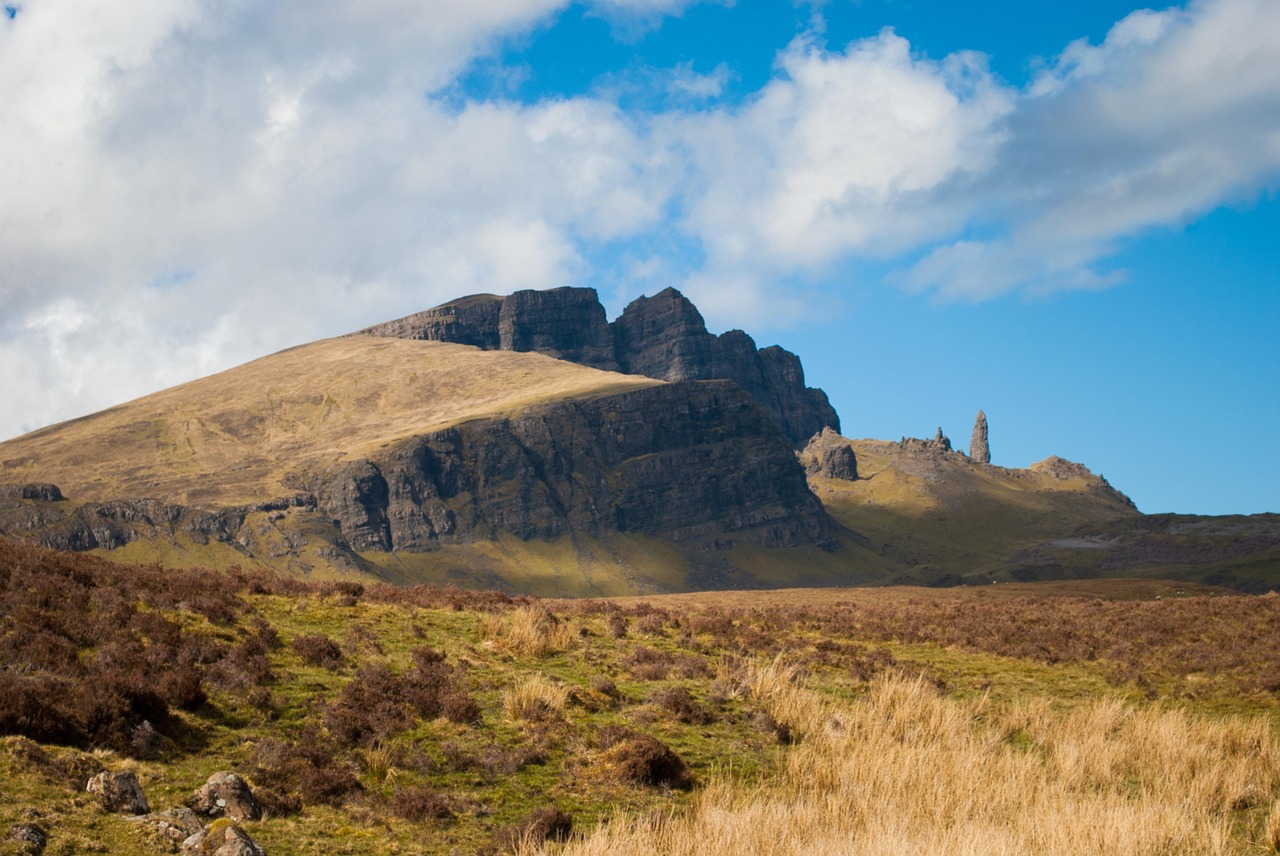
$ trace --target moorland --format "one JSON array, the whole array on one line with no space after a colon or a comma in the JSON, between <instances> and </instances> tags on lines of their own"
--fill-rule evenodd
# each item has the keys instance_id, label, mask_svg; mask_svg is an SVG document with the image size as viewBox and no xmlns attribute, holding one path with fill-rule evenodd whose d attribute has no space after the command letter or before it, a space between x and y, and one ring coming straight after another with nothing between
<instances>
[{"instance_id":1,"label":"moorland","mask_svg":"<svg viewBox=\"0 0 1280 856\"><path fill-rule=\"evenodd\" d=\"M239 824L267 853L1014 853L1243 854L1274 850L1280 839L1280 598L1158 580L1103 580L955 588L814 589L561 601L455 589L302 581L259 570L188 570L121 564L4 539L0 541L0 737L0 831L35 825L47 833L47 853L165 853L179 849L157 821L220 770L236 772L250 785L263 813ZM106 811L84 781L101 770L134 772L152 812L142 819ZM0 853L32 852L8 839Z\"/></svg>"}]
</instances>

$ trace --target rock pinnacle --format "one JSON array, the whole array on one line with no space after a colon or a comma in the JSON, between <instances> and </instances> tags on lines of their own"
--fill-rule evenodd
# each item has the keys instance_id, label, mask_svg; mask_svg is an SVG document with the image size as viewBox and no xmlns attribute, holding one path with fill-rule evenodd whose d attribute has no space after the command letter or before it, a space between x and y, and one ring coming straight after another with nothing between
<instances>
[{"instance_id":1,"label":"rock pinnacle","mask_svg":"<svg viewBox=\"0 0 1280 856\"><path fill-rule=\"evenodd\" d=\"M990 453L988 441L988 428L985 413L980 409L977 414L971 439L969 455L974 462L986 464L990 462Z\"/></svg>"}]
</instances>

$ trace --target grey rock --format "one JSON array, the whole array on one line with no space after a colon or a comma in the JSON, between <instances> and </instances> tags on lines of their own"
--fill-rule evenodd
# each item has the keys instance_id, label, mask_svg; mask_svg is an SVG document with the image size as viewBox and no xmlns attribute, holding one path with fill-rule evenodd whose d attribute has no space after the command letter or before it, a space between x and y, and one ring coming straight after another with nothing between
<instances>
[{"instance_id":1,"label":"grey rock","mask_svg":"<svg viewBox=\"0 0 1280 856\"><path fill-rule=\"evenodd\" d=\"M613 351L613 339L604 310L594 289L564 287L544 291L526 290L513 293L503 301L499 316L499 348L503 350L540 353L604 370L617 371L618 367Z\"/></svg>"},{"instance_id":2,"label":"grey rock","mask_svg":"<svg viewBox=\"0 0 1280 856\"><path fill-rule=\"evenodd\" d=\"M813 437L807 446L799 455L807 475L854 481L858 478L856 455L848 440L829 428Z\"/></svg>"},{"instance_id":3,"label":"grey rock","mask_svg":"<svg viewBox=\"0 0 1280 856\"><path fill-rule=\"evenodd\" d=\"M977 414L970 444L969 456L974 462L986 464L990 462L990 453L988 439L988 424L984 411L980 409Z\"/></svg>"},{"instance_id":4,"label":"grey rock","mask_svg":"<svg viewBox=\"0 0 1280 856\"><path fill-rule=\"evenodd\" d=\"M86 790L98 796L106 810L115 813L138 815L144 815L150 813L146 798L135 774L131 771L119 772L104 771L92 777L87 783Z\"/></svg>"},{"instance_id":5,"label":"grey rock","mask_svg":"<svg viewBox=\"0 0 1280 856\"><path fill-rule=\"evenodd\" d=\"M197 813L212 818L227 817L235 821L259 820L262 814L260 806L247 782L241 776L229 771L219 771L210 776L206 783L195 791L187 801L188 806Z\"/></svg>"},{"instance_id":6,"label":"grey rock","mask_svg":"<svg viewBox=\"0 0 1280 856\"><path fill-rule=\"evenodd\" d=\"M162 812L152 813L131 819L175 843L180 844L192 836L203 831L203 823L191 809L184 807L173 807Z\"/></svg>"},{"instance_id":7,"label":"grey rock","mask_svg":"<svg viewBox=\"0 0 1280 856\"><path fill-rule=\"evenodd\" d=\"M31 856L40 856L44 851L47 845L47 833L40 825L29 823L21 823L11 827L4 839L14 844L16 851Z\"/></svg>"},{"instance_id":8,"label":"grey rock","mask_svg":"<svg viewBox=\"0 0 1280 856\"><path fill-rule=\"evenodd\" d=\"M182 844L182 856L265 856L265 852L246 831L229 819L224 818L215 821L203 830L188 837Z\"/></svg>"},{"instance_id":9,"label":"grey rock","mask_svg":"<svg viewBox=\"0 0 1280 856\"><path fill-rule=\"evenodd\" d=\"M12 499L38 500L44 502L58 502L64 499L63 495L57 485L46 483L29 483L21 485L11 484L0 484L0 497Z\"/></svg>"}]
</instances>

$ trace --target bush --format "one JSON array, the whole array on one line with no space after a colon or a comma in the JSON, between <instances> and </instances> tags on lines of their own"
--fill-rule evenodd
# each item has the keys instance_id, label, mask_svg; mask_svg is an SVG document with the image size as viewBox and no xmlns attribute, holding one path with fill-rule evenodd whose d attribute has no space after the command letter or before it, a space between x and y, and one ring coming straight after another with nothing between
<instances>
[{"instance_id":1,"label":"bush","mask_svg":"<svg viewBox=\"0 0 1280 856\"><path fill-rule=\"evenodd\" d=\"M390 810L397 816L413 822L453 820L455 816L442 795L425 787L398 788L390 801Z\"/></svg>"},{"instance_id":2,"label":"bush","mask_svg":"<svg viewBox=\"0 0 1280 856\"><path fill-rule=\"evenodd\" d=\"M694 780L687 766L671 748L650 735L635 734L614 744L605 754L605 762L619 780L626 783L686 790L692 787Z\"/></svg>"},{"instance_id":3,"label":"bush","mask_svg":"<svg viewBox=\"0 0 1280 856\"><path fill-rule=\"evenodd\" d=\"M519 852L533 845L548 841L563 842L567 840L572 832L573 820L570 814L558 808L552 807L543 807L535 810L520 821L495 832L487 852L495 853Z\"/></svg>"},{"instance_id":4,"label":"bush","mask_svg":"<svg viewBox=\"0 0 1280 856\"><path fill-rule=\"evenodd\" d=\"M303 635L295 638L292 645L293 649L307 665L321 667L331 671L336 671L341 668L345 661L341 647L329 637L322 635Z\"/></svg>"},{"instance_id":5,"label":"bush","mask_svg":"<svg viewBox=\"0 0 1280 856\"><path fill-rule=\"evenodd\" d=\"M714 721L714 717L693 699L687 689L673 686L661 688L653 692L649 697L648 702L662 708L673 715L679 721L686 724L706 724Z\"/></svg>"}]
</instances>

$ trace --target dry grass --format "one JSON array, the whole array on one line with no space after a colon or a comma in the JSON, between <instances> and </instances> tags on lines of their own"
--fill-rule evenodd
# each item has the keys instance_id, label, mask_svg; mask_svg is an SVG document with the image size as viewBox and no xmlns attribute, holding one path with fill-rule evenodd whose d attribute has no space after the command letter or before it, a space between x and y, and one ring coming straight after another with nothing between
<instances>
[{"instance_id":1,"label":"dry grass","mask_svg":"<svg viewBox=\"0 0 1280 856\"><path fill-rule=\"evenodd\" d=\"M489 647L514 657L543 657L569 649L575 643L576 638L570 626L542 606L526 606L508 612L486 616L481 625L481 634Z\"/></svg>"},{"instance_id":2,"label":"dry grass","mask_svg":"<svg viewBox=\"0 0 1280 856\"><path fill-rule=\"evenodd\" d=\"M568 689L563 685L552 681L540 674L536 673L521 679L514 685L504 690L502 694L502 706L507 717L513 721L550 719L559 717L563 712L569 697Z\"/></svg>"},{"instance_id":3,"label":"dry grass","mask_svg":"<svg viewBox=\"0 0 1280 856\"><path fill-rule=\"evenodd\" d=\"M779 721L786 721L801 739L777 775L750 789L723 781L709 783L688 815L660 824L619 820L558 852L566 854L863 854L1131 854L1226 854L1255 852L1258 845L1273 847L1280 831L1280 809L1274 809L1265 828L1243 834L1233 828L1234 814L1250 804L1251 794L1272 794L1280 776L1280 749L1263 721L1201 719L1176 710L1134 707L1104 700L1063 714L1043 701L1000 712L983 699L964 701L945 698L928 681L890 673L874 680L867 695L856 702L830 702L807 689L775 661L747 668L739 677Z\"/></svg>"},{"instance_id":4,"label":"dry grass","mask_svg":"<svg viewBox=\"0 0 1280 856\"><path fill-rule=\"evenodd\" d=\"M285 470L360 454L394 440L427 433L482 416L511 412L533 403L626 390L660 383L651 379L607 373L537 354L491 351L444 343L368 337L323 340L291 349L79 419L46 428L0 444L0 482L45 481L57 483L66 495L80 501L148 497L195 505L247 503L292 493L279 482Z\"/></svg>"}]
</instances>

